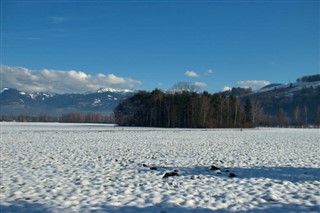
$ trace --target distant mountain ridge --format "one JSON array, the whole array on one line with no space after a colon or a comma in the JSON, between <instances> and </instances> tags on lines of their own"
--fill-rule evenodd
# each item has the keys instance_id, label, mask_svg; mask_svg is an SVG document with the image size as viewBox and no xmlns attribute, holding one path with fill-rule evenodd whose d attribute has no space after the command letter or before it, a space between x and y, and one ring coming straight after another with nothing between
<instances>
[{"instance_id":1,"label":"distant mountain ridge","mask_svg":"<svg viewBox=\"0 0 320 213\"><path fill-rule=\"evenodd\" d=\"M49 115L56 116L71 112L78 112L85 113L92 112L104 114L110 114L119 103L134 93L132 90L118 90L107 88L102 88L94 92L89 92L82 94L62 94L43 92L25 92L10 88L3 88L0 93L1 105L0 103L1 110L0 115L17 115L24 114L37 115L44 113Z\"/></svg>"},{"instance_id":2,"label":"distant mountain ridge","mask_svg":"<svg viewBox=\"0 0 320 213\"><path fill-rule=\"evenodd\" d=\"M287 96L292 96L297 92L301 90L310 89L308 88L314 89L318 87L320 87L320 79L319 81L303 82L287 83L289 84L273 83L268 85L258 90L252 91L251 88L240 88L242 87L235 88L231 88L233 89L227 91L221 92L221 94L226 95L233 95L237 96L252 95L261 94L274 91L277 94L284 94Z\"/></svg>"},{"instance_id":3,"label":"distant mountain ridge","mask_svg":"<svg viewBox=\"0 0 320 213\"><path fill-rule=\"evenodd\" d=\"M137 91L129 90L118 90L110 88L101 88L96 91L87 92L82 94L61 94L45 92L25 92L10 88L3 88L0 93L0 116L33 115L39 115L43 113L52 116L60 116L64 114L72 112L83 113L97 113L106 115L110 115L119 104L126 99L134 95ZM241 102L243 106L247 99L249 99L259 104L266 115L276 118L282 114L290 121L294 120L298 123L307 123L310 121L320 120L320 75L314 75L312 76L306 76L297 79L297 82L285 84L277 83L270 84L264 87L259 90L253 91L249 88L232 88L231 90L218 93L218 95L231 96L236 96Z\"/></svg>"},{"instance_id":4,"label":"distant mountain ridge","mask_svg":"<svg viewBox=\"0 0 320 213\"><path fill-rule=\"evenodd\" d=\"M313 82L300 82L285 84L271 84L264 87L257 91L255 92L260 93L271 91L274 90L286 90L286 93L291 94L292 94L296 91L309 88L315 88L320 86L320 81L317 81Z\"/></svg>"}]
</instances>

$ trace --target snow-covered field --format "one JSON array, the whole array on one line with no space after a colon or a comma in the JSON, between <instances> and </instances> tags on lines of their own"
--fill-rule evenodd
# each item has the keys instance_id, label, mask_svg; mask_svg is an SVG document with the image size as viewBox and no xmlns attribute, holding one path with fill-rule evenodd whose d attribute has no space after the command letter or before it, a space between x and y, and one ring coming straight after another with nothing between
<instances>
[{"instance_id":1,"label":"snow-covered field","mask_svg":"<svg viewBox=\"0 0 320 213\"><path fill-rule=\"evenodd\" d=\"M176 212L320 212L320 129L256 129L234 130L219 129L207 130L136 128L126 128L103 125L77 124L1 123L0 162L1 169L0 184L0 212L133 212L171 213ZM163 178L164 173L176 172L178 176ZM220 170L209 170L213 166L220 168ZM229 177L232 172L236 177Z\"/></svg>"}]
</instances>

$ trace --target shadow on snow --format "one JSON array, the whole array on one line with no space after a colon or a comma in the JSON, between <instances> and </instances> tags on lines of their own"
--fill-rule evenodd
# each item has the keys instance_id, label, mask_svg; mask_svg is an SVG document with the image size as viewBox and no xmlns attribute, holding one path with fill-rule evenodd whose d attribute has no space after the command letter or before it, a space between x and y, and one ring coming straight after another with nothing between
<instances>
[{"instance_id":1,"label":"shadow on snow","mask_svg":"<svg viewBox=\"0 0 320 213\"><path fill-rule=\"evenodd\" d=\"M233 173L237 176L234 178L263 178L281 181L289 181L295 183L309 181L320 181L320 168L295 167L263 167L241 168L223 168L220 170L210 170L208 166L196 166L194 167L162 167L164 168L159 167L158 170L162 172L166 171L170 171L177 170L180 176L200 176L198 175L213 176L223 178L229 178L229 173ZM225 171L228 170L228 172Z\"/></svg>"},{"instance_id":2,"label":"shadow on snow","mask_svg":"<svg viewBox=\"0 0 320 213\"><path fill-rule=\"evenodd\" d=\"M292 212L290 213L299 212L318 212L320 207L303 205L292 204L274 203L262 204L257 208L243 211L239 210L240 211L235 210L231 211L222 209L218 210L213 210L205 208L195 207L197 208L187 208L165 203L163 203L153 206L146 207L124 206L112 206L103 204L89 207L84 207L76 212L89 212L122 213L229 213L233 212L244 213L265 213ZM25 201L17 201L8 206L0 205L0 212L3 213L42 213L65 212L73 212L65 209L64 210L60 210L53 207L47 207L46 205L38 203L32 203Z\"/></svg>"}]
</instances>

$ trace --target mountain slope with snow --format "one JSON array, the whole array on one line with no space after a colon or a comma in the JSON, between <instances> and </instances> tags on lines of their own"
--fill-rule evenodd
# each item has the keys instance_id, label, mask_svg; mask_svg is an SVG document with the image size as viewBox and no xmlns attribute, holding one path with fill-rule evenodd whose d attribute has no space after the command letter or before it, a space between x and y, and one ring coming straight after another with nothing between
<instances>
[{"instance_id":1,"label":"mountain slope with snow","mask_svg":"<svg viewBox=\"0 0 320 213\"><path fill-rule=\"evenodd\" d=\"M97 91L83 94L60 94L39 92L33 93L25 92L14 89L7 88L3 88L0 93L1 103L1 115L16 115L23 114L38 115L43 113L55 116L70 112L98 112L104 114L110 114L117 105L121 101L133 94L133 91L125 90L113 90L107 89L103 90L101 89Z\"/></svg>"},{"instance_id":2,"label":"mountain slope with snow","mask_svg":"<svg viewBox=\"0 0 320 213\"><path fill-rule=\"evenodd\" d=\"M259 103L265 114L273 116L277 119L282 115L286 121L290 123L294 122L296 125L300 125L303 123L313 123L319 125L320 120L320 81L316 81L314 82L300 82L278 85L280 84L271 85L258 90L244 96L243 97L244 100L248 98Z\"/></svg>"}]
</instances>

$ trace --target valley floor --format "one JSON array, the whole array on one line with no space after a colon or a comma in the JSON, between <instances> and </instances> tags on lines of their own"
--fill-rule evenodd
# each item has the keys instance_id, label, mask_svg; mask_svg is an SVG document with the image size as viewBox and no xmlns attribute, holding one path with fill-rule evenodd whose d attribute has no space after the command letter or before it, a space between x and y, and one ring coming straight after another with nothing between
<instances>
[{"instance_id":1,"label":"valley floor","mask_svg":"<svg viewBox=\"0 0 320 213\"><path fill-rule=\"evenodd\" d=\"M237 129L173 129L112 127L112 125L40 123L1 123L0 158L0 212L107 212L111 213L140 212L156 212L160 213L187 212L320 212L320 150L319 143L320 129L245 129L241 131ZM178 175L164 178L165 173ZM215 166L220 169L212 170Z\"/></svg>"}]
</instances>

